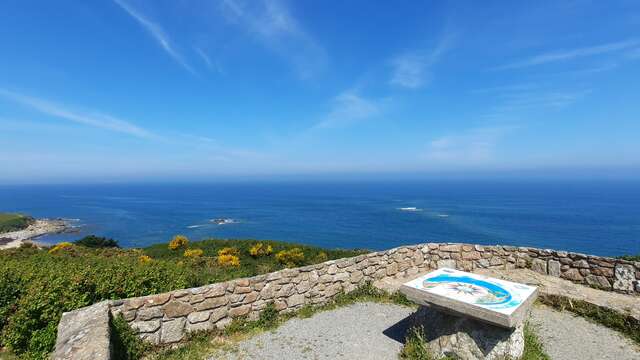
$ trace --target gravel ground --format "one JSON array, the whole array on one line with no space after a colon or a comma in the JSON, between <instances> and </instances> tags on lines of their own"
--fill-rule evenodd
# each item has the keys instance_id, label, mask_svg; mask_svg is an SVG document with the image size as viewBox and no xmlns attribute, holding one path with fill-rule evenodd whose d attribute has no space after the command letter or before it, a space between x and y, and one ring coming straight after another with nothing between
<instances>
[{"instance_id":1,"label":"gravel ground","mask_svg":"<svg viewBox=\"0 0 640 360\"><path fill-rule=\"evenodd\" d=\"M266 332L241 342L231 351L214 353L209 359L374 359L378 360L397 359L403 342L408 323L405 319L414 311L409 308L390 304L358 303L343 308L319 313L308 319L294 318L272 332ZM553 360L601 360L605 359L628 360L640 360L640 349L629 340L612 330L566 312L559 312L544 306L535 306L532 310L531 320L547 352Z\"/></svg>"},{"instance_id":2,"label":"gravel ground","mask_svg":"<svg viewBox=\"0 0 640 360\"><path fill-rule=\"evenodd\" d=\"M321 312L310 318L304 319L293 318L273 331L260 334L239 344L236 351L215 353L210 359L266 359L370 359L374 360L397 359L404 337L406 326L402 320L413 313L413 309L396 305L369 303L358 303L331 311Z\"/></svg>"},{"instance_id":3,"label":"gravel ground","mask_svg":"<svg viewBox=\"0 0 640 360\"><path fill-rule=\"evenodd\" d=\"M592 360L600 359L631 360L640 360L640 349L630 340L610 329L575 316L568 312L560 312L544 306L535 306L532 312L531 321L548 355L554 360L573 360L577 359Z\"/></svg>"}]
</instances>

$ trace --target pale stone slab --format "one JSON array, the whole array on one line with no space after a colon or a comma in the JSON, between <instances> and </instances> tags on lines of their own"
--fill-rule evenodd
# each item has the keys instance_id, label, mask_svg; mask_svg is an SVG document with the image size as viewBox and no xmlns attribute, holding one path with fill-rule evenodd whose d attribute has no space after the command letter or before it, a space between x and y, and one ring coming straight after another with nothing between
<instances>
[{"instance_id":1,"label":"pale stone slab","mask_svg":"<svg viewBox=\"0 0 640 360\"><path fill-rule=\"evenodd\" d=\"M111 360L110 343L109 310L108 302L105 301L94 305L69 312L63 313L59 325L55 351L51 358L57 360Z\"/></svg>"},{"instance_id":2,"label":"pale stone slab","mask_svg":"<svg viewBox=\"0 0 640 360\"><path fill-rule=\"evenodd\" d=\"M441 268L401 285L400 291L413 301L420 304L435 307L443 311L472 318L492 324L508 328L514 328L522 323L531 305L534 301L538 291L537 287L491 278L476 274L445 268Z\"/></svg>"}]
</instances>

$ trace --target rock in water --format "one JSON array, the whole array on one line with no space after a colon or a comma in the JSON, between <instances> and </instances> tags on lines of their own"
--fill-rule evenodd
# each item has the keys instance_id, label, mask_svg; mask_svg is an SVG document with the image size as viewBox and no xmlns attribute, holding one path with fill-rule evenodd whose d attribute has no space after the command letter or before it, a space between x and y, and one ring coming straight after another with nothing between
<instances>
[{"instance_id":1,"label":"rock in water","mask_svg":"<svg viewBox=\"0 0 640 360\"><path fill-rule=\"evenodd\" d=\"M426 306L421 306L414 317L415 325L424 327L425 340L431 353L434 358L439 358L447 356L462 360L487 360L518 359L523 355L524 347L523 323L519 325L514 329L507 329L484 323L468 318L448 314Z\"/></svg>"}]
</instances>

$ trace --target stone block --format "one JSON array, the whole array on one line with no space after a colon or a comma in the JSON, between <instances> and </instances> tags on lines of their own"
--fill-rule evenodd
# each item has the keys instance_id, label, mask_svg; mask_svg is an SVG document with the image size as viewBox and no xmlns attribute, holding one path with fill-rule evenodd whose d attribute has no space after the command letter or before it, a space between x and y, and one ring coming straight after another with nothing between
<instances>
[{"instance_id":1,"label":"stone block","mask_svg":"<svg viewBox=\"0 0 640 360\"><path fill-rule=\"evenodd\" d=\"M467 260L477 260L481 258L481 256L480 252L474 251L467 251L462 253L462 259Z\"/></svg>"},{"instance_id":2,"label":"stone block","mask_svg":"<svg viewBox=\"0 0 640 360\"><path fill-rule=\"evenodd\" d=\"M232 317L236 317L248 314L248 313L251 309L251 305L243 305L233 308L229 309L228 314Z\"/></svg>"},{"instance_id":3,"label":"stone block","mask_svg":"<svg viewBox=\"0 0 640 360\"><path fill-rule=\"evenodd\" d=\"M213 309L220 307L227 304L228 303L228 299L226 297L222 296L221 297L213 298L208 298L204 300L204 301L197 304L195 304L195 309L198 311Z\"/></svg>"},{"instance_id":4,"label":"stone block","mask_svg":"<svg viewBox=\"0 0 640 360\"><path fill-rule=\"evenodd\" d=\"M146 306L150 307L153 306L157 306L162 305L168 302L172 294L168 293L164 293L166 294L160 294L152 296L144 299Z\"/></svg>"},{"instance_id":5,"label":"stone block","mask_svg":"<svg viewBox=\"0 0 640 360\"><path fill-rule=\"evenodd\" d=\"M437 268L446 268L455 269L456 267L456 265L455 260L448 259L446 260L438 260L437 263Z\"/></svg>"},{"instance_id":6,"label":"stone block","mask_svg":"<svg viewBox=\"0 0 640 360\"><path fill-rule=\"evenodd\" d=\"M531 266L531 270L538 273L546 275L547 273L547 261L540 259L535 258L537 259L533 259Z\"/></svg>"},{"instance_id":7,"label":"stone block","mask_svg":"<svg viewBox=\"0 0 640 360\"><path fill-rule=\"evenodd\" d=\"M580 274L579 270L574 268L571 268L561 274L561 277L571 281L578 282L582 282L584 279L582 275Z\"/></svg>"},{"instance_id":8,"label":"stone block","mask_svg":"<svg viewBox=\"0 0 640 360\"><path fill-rule=\"evenodd\" d=\"M245 278L241 278L243 279L238 279L234 282L237 287L247 287L251 284L250 283L249 279Z\"/></svg>"},{"instance_id":9,"label":"stone block","mask_svg":"<svg viewBox=\"0 0 640 360\"><path fill-rule=\"evenodd\" d=\"M547 268L548 272L548 275L556 277L559 277L561 274L561 265L559 261L555 260L550 260L549 259Z\"/></svg>"},{"instance_id":10,"label":"stone block","mask_svg":"<svg viewBox=\"0 0 640 360\"><path fill-rule=\"evenodd\" d=\"M187 320L192 324L203 322L204 322L210 319L211 313L210 311L202 311L200 312L195 312L191 313L187 316Z\"/></svg>"},{"instance_id":11,"label":"stone block","mask_svg":"<svg viewBox=\"0 0 640 360\"><path fill-rule=\"evenodd\" d=\"M217 297L221 296L225 294L227 288L225 284L214 284L216 285L211 285L208 290L204 293L204 297L206 298Z\"/></svg>"},{"instance_id":12,"label":"stone block","mask_svg":"<svg viewBox=\"0 0 640 360\"><path fill-rule=\"evenodd\" d=\"M252 291L251 287L247 286L246 287L240 286L236 286L234 290L234 293L237 294L241 294L248 293Z\"/></svg>"},{"instance_id":13,"label":"stone block","mask_svg":"<svg viewBox=\"0 0 640 360\"><path fill-rule=\"evenodd\" d=\"M601 276L591 275L589 275L585 277L586 282L590 285L590 286L603 289L611 289L611 285L607 279L605 277Z\"/></svg>"},{"instance_id":14,"label":"stone block","mask_svg":"<svg viewBox=\"0 0 640 360\"><path fill-rule=\"evenodd\" d=\"M212 311L209 320L213 323L215 323L221 319L226 317L228 312L226 307L222 308L219 308Z\"/></svg>"},{"instance_id":15,"label":"stone block","mask_svg":"<svg viewBox=\"0 0 640 360\"><path fill-rule=\"evenodd\" d=\"M147 308L146 307L139 310L138 309L137 315L137 319L141 321L145 321L157 318L159 318L163 317L163 313L162 308L158 307L155 307Z\"/></svg>"},{"instance_id":16,"label":"stone block","mask_svg":"<svg viewBox=\"0 0 640 360\"><path fill-rule=\"evenodd\" d=\"M206 331L212 330L214 328L214 324L212 322L208 321L203 321L205 322L191 323L187 323L186 326L186 330L187 332Z\"/></svg>"},{"instance_id":17,"label":"stone block","mask_svg":"<svg viewBox=\"0 0 640 360\"><path fill-rule=\"evenodd\" d=\"M585 269L591 268L587 260L581 259L582 260L574 261L572 265L572 266L576 268Z\"/></svg>"},{"instance_id":18,"label":"stone block","mask_svg":"<svg viewBox=\"0 0 640 360\"><path fill-rule=\"evenodd\" d=\"M624 264L617 264L614 269L614 275L615 279L613 285L613 290L624 291L634 291L635 273L635 269L632 265Z\"/></svg>"},{"instance_id":19,"label":"stone block","mask_svg":"<svg viewBox=\"0 0 640 360\"><path fill-rule=\"evenodd\" d=\"M90 359L93 360L110 360L110 352L109 307L107 302L102 302L94 305L69 312L67 312L62 315L58 329L55 351L51 359L62 360ZM5 358L1 354L0 357Z\"/></svg>"},{"instance_id":20,"label":"stone block","mask_svg":"<svg viewBox=\"0 0 640 360\"><path fill-rule=\"evenodd\" d=\"M394 263L389 264L386 269L386 274L389 276L395 275L398 271L398 264L394 262Z\"/></svg>"},{"instance_id":21,"label":"stone block","mask_svg":"<svg viewBox=\"0 0 640 360\"><path fill-rule=\"evenodd\" d=\"M460 252L461 250L461 245L459 244L441 244L439 248L440 251L449 252Z\"/></svg>"},{"instance_id":22,"label":"stone block","mask_svg":"<svg viewBox=\"0 0 640 360\"><path fill-rule=\"evenodd\" d=\"M145 333L139 334L139 337L144 341L151 343L155 345L159 345L160 343L160 331L157 331L153 333Z\"/></svg>"},{"instance_id":23,"label":"stone block","mask_svg":"<svg viewBox=\"0 0 640 360\"><path fill-rule=\"evenodd\" d=\"M185 330L186 318L179 318L168 321L162 323L161 338L161 343L165 344L177 342L183 339L185 335Z\"/></svg>"},{"instance_id":24,"label":"stone block","mask_svg":"<svg viewBox=\"0 0 640 360\"><path fill-rule=\"evenodd\" d=\"M183 317L195 311L193 306L189 304L179 301L173 300L164 306L164 312L167 317L172 318Z\"/></svg>"},{"instance_id":25,"label":"stone block","mask_svg":"<svg viewBox=\"0 0 640 360\"><path fill-rule=\"evenodd\" d=\"M151 320L149 321L137 321L133 322L130 324L131 328L141 333L147 333L154 332L160 329L161 324L161 320Z\"/></svg>"},{"instance_id":26,"label":"stone block","mask_svg":"<svg viewBox=\"0 0 640 360\"><path fill-rule=\"evenodd\" d=\"M303 305L305 301L305 296L302 294L296 294L292 296L291 296L286 300L288 307L295 307L301 305Z\"/></svg>"}]
</instances>

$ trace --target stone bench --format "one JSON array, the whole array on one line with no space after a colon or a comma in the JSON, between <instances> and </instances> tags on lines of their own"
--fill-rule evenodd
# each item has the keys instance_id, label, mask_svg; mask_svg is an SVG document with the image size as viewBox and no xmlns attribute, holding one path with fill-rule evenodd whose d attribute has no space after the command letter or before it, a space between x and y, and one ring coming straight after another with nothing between
<instances>
[{"instance_id":1,"label":"stone bench","mask_svg":"<svg viewBox=\"0 0 640 360\"><path fill-rule=\"evenodd\" d=\"M442 268L401 285L400 291L410 299L422 306L415 317L416 324L424 327L426 340L429 348L435 357L450 356L461 359L473 359L518 358L522 355L524 348L523 325L531 306L535 300L538 291L536 287L446 268Z\"/></svg>"}]
</instances>

